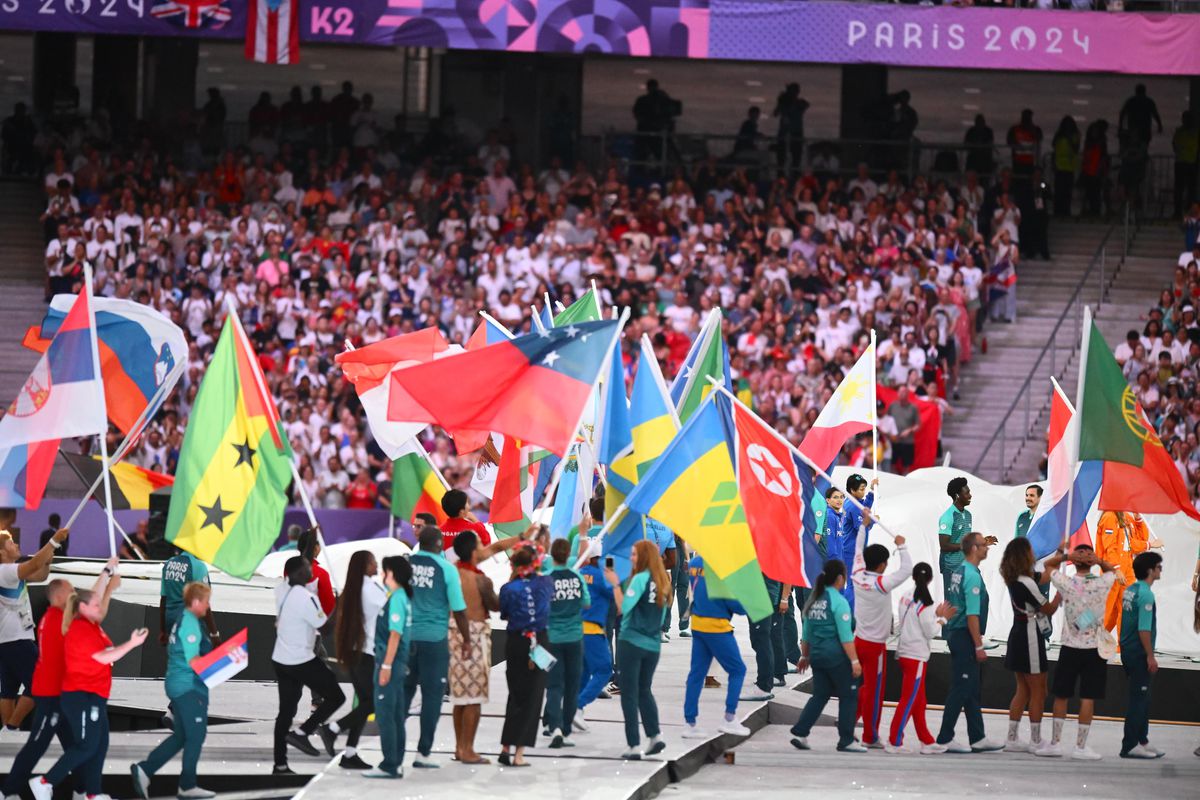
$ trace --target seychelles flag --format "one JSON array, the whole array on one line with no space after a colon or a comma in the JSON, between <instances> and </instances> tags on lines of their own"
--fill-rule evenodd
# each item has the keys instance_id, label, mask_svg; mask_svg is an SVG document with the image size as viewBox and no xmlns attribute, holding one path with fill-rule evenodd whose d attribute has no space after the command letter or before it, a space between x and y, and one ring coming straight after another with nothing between
<instances>
[{"instance_id":1,"label":"seychelles flag","mask_svg":"<svg viewBox=\"0 0 1200 800\"><path fill-rule=\"evenodd\" d=\"M205 655L199 656L191 660L190 665L208 688L213 688L225 682L244 670L248 665L247 629L243 629L225 642Z\"/></svg>"},{"instance_id":2,"label":"seychelles flag","mask_svg":"<svg viewBox=\"0 0 1200 800\"><path fill-rule=\"evenodd\" d=\"M564 456L574 437L606 357L612 348L621 328L619 321L600 321L549 329L391 373L387 418L393 421L434 423L454 432L500 433Z\"/></svg>"}]
</instances>

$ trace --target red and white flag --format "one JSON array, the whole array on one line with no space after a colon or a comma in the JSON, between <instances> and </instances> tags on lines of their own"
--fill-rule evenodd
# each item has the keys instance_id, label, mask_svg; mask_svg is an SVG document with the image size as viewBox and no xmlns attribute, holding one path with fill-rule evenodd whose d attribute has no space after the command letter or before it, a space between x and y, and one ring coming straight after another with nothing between
<instances>
[{"instance_id":1,"label":"red and white flag","mask_svg":"<svg viewBox=\"0 0 1200 800\"><path fill-rule=\"evenodd\" d=\"M245 55L248 60L271 64L293 64L299 62L299 0L249 0L247 7L247 22Z\"/></svg>"}]
</instances>

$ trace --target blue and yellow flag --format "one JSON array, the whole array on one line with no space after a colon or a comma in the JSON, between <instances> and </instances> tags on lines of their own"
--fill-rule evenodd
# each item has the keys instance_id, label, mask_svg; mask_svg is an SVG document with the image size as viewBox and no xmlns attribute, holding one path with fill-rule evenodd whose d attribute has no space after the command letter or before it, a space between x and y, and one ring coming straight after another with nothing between
<instances>
[{"instance_id":1,"label":"blue and yellow flag","mask_svg":"<svg viewBox=\"0 0 1200 800\"><path fill-rule=\"evenodd\" d=\"M648 472L643 475L625 502L631 511L657 519L683 538L705 561L707 575L712 574L720 582L722 591L741 603L751 620L757 621L771 615L772 609L740 498L725 424L719 407L710 399L702 403Z\"/></svg>"}]
</instances>

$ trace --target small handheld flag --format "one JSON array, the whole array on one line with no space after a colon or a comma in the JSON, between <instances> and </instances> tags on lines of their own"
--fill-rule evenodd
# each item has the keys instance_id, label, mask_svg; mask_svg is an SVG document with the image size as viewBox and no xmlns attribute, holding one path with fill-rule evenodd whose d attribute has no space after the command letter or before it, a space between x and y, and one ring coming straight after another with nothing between
<instances>
[{"instance_id":1,"label":"small handheld flag","mask_svg":"<svg viewBox=\"0 0 1200 800\"><path fill-rule=\"evenodd\" d=\"M224 683L248 667L247 629L243 629L221 645L205 655L194 658L189 664L209 689Z\"/></svg>"}]
</instances>

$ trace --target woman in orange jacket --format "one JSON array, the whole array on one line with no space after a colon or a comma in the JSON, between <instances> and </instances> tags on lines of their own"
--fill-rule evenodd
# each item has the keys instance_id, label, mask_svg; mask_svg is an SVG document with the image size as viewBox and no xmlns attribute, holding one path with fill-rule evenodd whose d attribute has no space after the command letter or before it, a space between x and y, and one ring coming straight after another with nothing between
<instances>
[{"instance_id":1,"label":"woman in orange jacket","mask_svg":"<svg viewBox=\"0 0 1200 800\"><path fill-rule=\"evenodd\" d=\"M1151 537L1149 530L1141 515L1118 511L1105 511L1098 520L1095 550L1098 558L1113 565L1119 577L1108 596L1104 623L1106 630L1119 629L1121 619L1122 597L1126 585L1134 583L1133 564L1134 556L1152 547L1161 547L1163 543Z\"/></svg>"}]
</instances>

